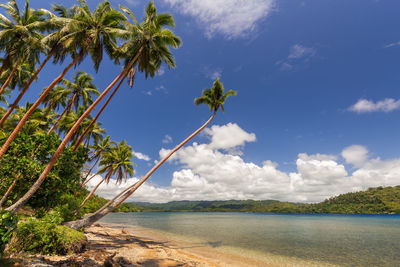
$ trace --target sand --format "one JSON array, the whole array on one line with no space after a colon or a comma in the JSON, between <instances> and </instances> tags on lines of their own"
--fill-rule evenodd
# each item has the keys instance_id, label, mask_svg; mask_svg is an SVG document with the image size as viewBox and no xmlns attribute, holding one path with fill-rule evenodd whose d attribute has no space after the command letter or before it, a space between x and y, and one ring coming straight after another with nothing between
<instances>
[{"instance_id":1,"label":"sand","mask_svg":"<svg viewBox=\"0 0 400 267\"><path fill-rule=\"evenodd\" d=\"M294 258L271 255L268 257L259 257L247 251L238 251L241 253L232 253L232 251L221 248L216 248L215 244L191 242L169 234L141 227L129 227L120 225L100 223L86 229L85 234L88 240L88 244L87 248L83 253L66 256L37 256L35 261L31 262L26 266L46 266L34 264L48 264L47 266L158 266L162 267L171 266L266 266L327 266L319 263L304 261Z\"/></svg>"}]
</instances>

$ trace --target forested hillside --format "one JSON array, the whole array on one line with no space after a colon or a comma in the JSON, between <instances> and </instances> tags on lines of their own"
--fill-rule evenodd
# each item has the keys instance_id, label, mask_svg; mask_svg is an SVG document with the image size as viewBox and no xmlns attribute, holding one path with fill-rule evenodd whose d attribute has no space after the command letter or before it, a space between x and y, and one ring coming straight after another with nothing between
<instances>
[{"instance_id":1,"label":"forested hillside","mask_svg":"<svg viewBox=\"0 0 400 267\"><path fill-rule=\"evenodd\" d=\"M371 188L366 191L342 194L338 196L328 199L320 203L314 204L305 204L285 202L281 202L274 200L264 200L260 201L252 200L205 201L175 201L167 203L136 203L145 211L184 211L207 212L262 212L285 213L331 213L368 214L384 214L393 213L400 214L400 186L394 187L383 187Z\"/></svg>"}]
</instances>

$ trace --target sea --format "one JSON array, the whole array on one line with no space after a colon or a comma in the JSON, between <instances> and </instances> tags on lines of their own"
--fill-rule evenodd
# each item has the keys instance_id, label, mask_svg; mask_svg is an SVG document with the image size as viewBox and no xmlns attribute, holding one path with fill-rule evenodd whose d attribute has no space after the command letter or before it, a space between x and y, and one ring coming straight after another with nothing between
<instances>
[{"instance_id":1,"label":"sea","mask_svg":"<svg viewBox=\"0 0 400 267\"><path fill-rule=\"evenodd\" d=\"M194 243L200 243L215 249L227 249L239 253L244 251L253 253L261 257L268 257L272 255L317 263L323 263L341 266L400 266L400 215L377 215L295 214L247 213L201 212L138 212L134 213L112 213L103 218L101 222L143 227L165 233L174 234Z\"/></svg>"}]
</instances>

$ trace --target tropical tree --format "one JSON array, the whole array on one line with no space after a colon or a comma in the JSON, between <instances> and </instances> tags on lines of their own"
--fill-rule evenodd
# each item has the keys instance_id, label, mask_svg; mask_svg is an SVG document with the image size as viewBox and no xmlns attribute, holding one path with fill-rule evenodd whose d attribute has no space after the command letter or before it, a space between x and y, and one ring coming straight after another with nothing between
<instances>
[{"instance_id":1,"label":"tropical tree","mask_svg":"<svg viewBox=\"0 0 400 267\"><path fill-rule=\"evenodd\" d=\"M195 99L194 103L197 105L204 104L208 105L212 114L210 118L198 129L172 150L161 160L144 176L136 183L123 191L111 200L94 214L77 221L67 223L67 225L75 229L78 229L89 226L111 212L120 205L140 187L157 169L177 151L207 126L213 119L220 107L224 111L224 105L226 100L229 96L236 95L237 91L230 90L225 93L223 85L218 78L213 84L212 88L203 90L202 96Z\"/></svg>"},{"instance_id":2,"label":"tropical tree","mask_svg":"<svg viewBox=\"0 0 400 267\"><path fill-rule=\"evenodd\" d=\"M85 185L88 181L96 175L94 175L89 178L90 175L93 169L97 164L102 157L103 153L107 153L111 148L111 147L114 143L114 142L110 140L110 136L105 137L101 142L95 142L95 144L91 147L93 151L93 155L91 156L90 161L96 160L95 161L82 181L81 186L81 187Z\"/></svg>"},{"instance_id":3,"label":"tropical tree","mask_svg":"<svg viewBox=\"0 0 400 267\"><path fill-rule=\"evenodd\" d=\"M72 53L73 60L61 73L46 89L31 107L11 134L0 150L0 159L4 154L8 147L20 131L30 115L42 102L46 96L53 88L57 84L62 80L71 67L79 63L89 54L94 62L94 66L97 71L102 60L103 48L110 54L116 45L117 37L123 33L121 22L126 19L123 14L113 9L108 1L99 4L92 14L84 0L80 0L80 6L75 13L74 18L57 18L65 22L64 27L59 31L60 37L59 41L66 49Z\"/></svg>"},{"instance_id":4,"label":"tropical tree","mask_svg":"<svg viewBox=\"0 0 400 267\"><path fill-rule=\"evenodd\" d=\"M108 151L102 154L102 158L99 164L100 168L96 174L105 174L105 177L95 186L75 212L75 215L77 215L81 209L95 192L98 188L103 182L109 183L112 176L115 175L116 177L116 183L120 183L124 180L127 181L127 175L133 175L134 172L133 167L134 163L130 161L133 157L133 153L131 147L127 145L125 140L120 143L114 146Z\"/></svg>"},{"instance_id":5,"label":"tropical tree","mask_svg":"<svg viewBox=\"0 0 400 267\"><path fill-rule=\"evenodd\" d=\"M8 209L14 212L24 205L27 200L36 192L49 173L56 162L63 149L75 133L83 121L124 75L131 70L133 65L137 63L139 71L144 71L148 76L149 72L149 65L156 66L161 66L162 62L168 62L168 65L175 66L173 57L169 49L170 46L176 48L181 44L180 38L174 35L172 31L163 27L168 26L174 26L174 21L171 15L167 14L157 14L154 4L151 1L146 8L146 15L144 21L140 25L136 23L137 29L136 33L130 35L131 39L136 40L127 43L127 48L131 48L131 59L127 60L129 62L123 70L86 111L70 130L63 140L50 161L39 178L29 191L18 201ZM0 154L1 157L1 149Z\"/></svg>"},{"instance_id":6,"label":"tropical tree","mask_svg":"<svg viewBox=\"0 0 400 267\"><path fill-rule=\"evenodd\" d=\"M168 47L178 48L181 42L179 37L175 36L173 32L164 28L168 26L175 27L174 20L170 14L158 14L152 0L145 9L146 16L144 20L140 25L137 21L131 10L120 5L121 10L128 14L134 23L124 21L125 27L131 36L120 49L116 50L116 56L118 60L125 59L125 65L124 74L119 76L123 78L122 79L95 117L94 122L97 120L118 90L126 77L129 77L128 82L132 88L135 75L135 64L137 64L138 70L145 73L146 79L149 75L153 77L155 73L160 67L163 62L167 65L169 69L175 67L175 61ZM77 150L91 126L89 126L84 134L80 138L76 144L74 150Z\"/></svg>"},{"instance_id":7,"label":"tropical tree","mask_svg":"<svg viewBox=\"0 0 400 267\"><path fill-rule=\"evenodd\" d=\"M49 133L53 131L57 126L59 122L65 114L68 114L74 107L77 112L81 104L86 110L89 105L93 103L93 95L100 95L96 87L93 83L93 77L86 73L79 70L73 77L73 81L68 81L67 79L63 79L62 84L63 82L64 87L61 87L58 94L60 99L65 99L69 97L67 104L64 110L61 114L58 119L49 131Z\"/></svg>"},{"instance_id":8,"label":"tropical tree","mask_svg":"<svg viewBox=\"0 0 400 267\"><path fill-rule=\"evenodd\" d=\"M8 84L8 88L13 90L17 87L21 89L30 79L34 73L33 65L32 64L27 62L22 62L24 63L19 64L16 69L14 74ZM9 77L12 70L8 69L6 69L2 74L0 77L0 81L3 85Z\"/></svg>"},{"instance_id":9,"label":"tropical tree","mask_svg":"<svg viewBox=\"0 0 400 267\"><path fill-rule=\"evenodd\" d=\"M35 10L29 8L29 1L26 0L22 14L15 0L11 0L6 4L0 4L0 7L5 8L9 18L1 14L0 15L0 49L5 50L6 57L0 70L0 76L7 67L13 64L7 80L5 81L0 89L0 95L1 95L12 79L19 65L24 62L29 62L33 67L39 60L40 53L45 50L41 40L43 36L40 32L44 32L49 30L50 24L46 17L48 11L43 9L35 11Z\"/></svg>"},{"instance_id":10,"label":"tropical tree","mask_svg":"<svg viewBox=\"0 0 400 267\"><path fill-rule=\"evenodd\" d=\"M78 112L72 111L60 121L60 133L68 133L68 132L80 118L83 113L85 112L85 108L82 106L80 106ZM101 123L97 122L91 129L90 133L86 137L86 145L87 147L92 139L93 143L99 142L102 140L105 133L105 129L101 128ZM90 115L84 119L70 139L71 143L74 143L85 130L91 123L92 123L93 119Z\"/></svg>"},{"instance_id":11,"label":"tropical tree","mask_svg":"<svg viewBox=\"0 0 400 267\"><path fill-rule=\"evenodd\" d=\"M73 18L76 14L77 8L76 6L68 9L60 5L54 5L53 10L58 13L59 17L56 17L54 14L47 10L41 9L47 15L48 21L47 27L51 30L57 30L42 38L42 43L45 47L47 51L47 54L45 59L37 69L30 79L25 85L11 106L8 110L2 117L0 121L0 129L6 120L17 106L22 98L29 88L33 81L37 79L37 77L43 68L52 57L54 58L54 63L61 62L64 60L68 51L67 47L65 47L64 43L60 41L62 35L67 35L67 31L60 32L59 30L69 22L68 20Z\"/></svg>"}]
</instances>

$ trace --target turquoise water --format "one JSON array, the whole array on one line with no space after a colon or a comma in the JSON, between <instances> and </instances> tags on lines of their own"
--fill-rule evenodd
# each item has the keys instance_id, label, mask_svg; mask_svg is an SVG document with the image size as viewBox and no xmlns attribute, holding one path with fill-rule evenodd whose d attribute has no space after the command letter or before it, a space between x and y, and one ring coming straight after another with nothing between
<instances>
[{"instance_id":1,"label":"turquoise water","mask_svg":"<svg viewBox=\"0 0 400 267\"><path fill-rule=\"evenodd\" d=\"M114 223L144 227L203 240L205 244L214 247L230 246L252 250L259 253L271 254L294 257L301 259L330 263L345 266L400 266L400 215L286 215L242 213L208 213L144 212L142 213L117 213L111 214L104 218L102 222Z\"/></svg>"}]
</instances>

